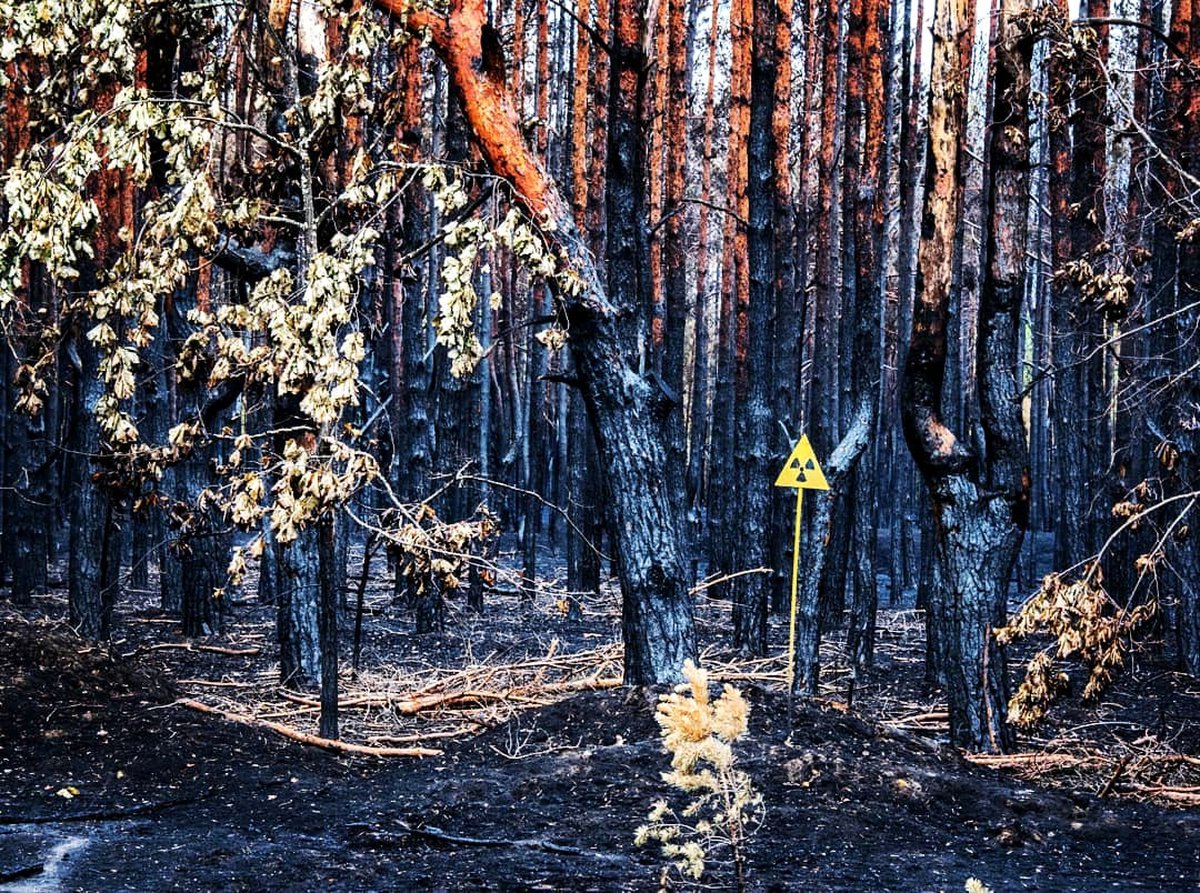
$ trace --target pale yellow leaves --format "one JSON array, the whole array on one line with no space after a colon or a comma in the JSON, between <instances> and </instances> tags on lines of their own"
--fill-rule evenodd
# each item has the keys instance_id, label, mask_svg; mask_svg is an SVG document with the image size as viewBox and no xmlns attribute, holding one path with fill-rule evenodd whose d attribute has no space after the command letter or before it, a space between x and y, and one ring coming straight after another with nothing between
<instances>
[{"instance_id":1,"label":"pale yellow leaves","mask_svg":"<svg viewBox=\"0 0 1200 893\"><path fill-rule=\"evenodd\" d=\"M735 863L742 863L747 836L761 820L762 799L747 774L737 769L731 744L746 735L750 708L739 691L727 684L715 702L709 695L707 673L688 660L682 669L687 682L659 701L656 718L662 730L664 746L672 753L672 771L663 774L664 781L693 798L677 811L664 800L656 801L648 817L648 824L639 827L634 841L640 845L653 840L660 842L664 853L684 875L698 881L715 851L728 850Z\"/></svg>"}]
</instances>

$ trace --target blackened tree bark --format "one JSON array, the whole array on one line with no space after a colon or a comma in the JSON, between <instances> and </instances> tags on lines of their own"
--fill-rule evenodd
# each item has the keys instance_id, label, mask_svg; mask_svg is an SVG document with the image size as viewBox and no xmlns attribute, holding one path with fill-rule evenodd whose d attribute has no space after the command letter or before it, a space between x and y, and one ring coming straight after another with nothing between
<instances>
[{"instance_id":1,"label":"blackened tree bark","mask_svg":"<svg viewBox=\"0 0 1200 893\"><path fill-rule=\"evenodd\" d=\"M670 468L683 470L686 466L686 434L682 409L684 392L685 334L688 312L688 293L686 227L687 216L683 205L686 189L688 103L685 0L660 0L667 10L667 27L664 33L669 39L667 59L659 59L659 65L666 65L665 94L660 97L665 119L665 176L663 245L665 308L665 352L663 362L663 377L677 408L668 417L668 460Z\"/></svg>"},{"instance_id":2,"label":"blackened tree bark","mask_svg":"<svg viewBox=\"0 0 1200 893\"><path fill-rule=\"evenodd\" d=\"M429 412L430 373L426 358L428 318L425 303L426 290L422 270L407 264L403 269L393 270L392 299L389 304L392 341L391 391L395 399L391 416L396 455L395 484L398 494L407 501L418 501L427 497L432 460L432 436ZM419 47L414 40L405 45L400 61L404 98L400 128L404 139L414 148L420 145L423 110L421 100L423 93ZM428 238L427 215L422 207L423 197L418 184L413 184L403 204L400 249L402 253L412 252ZM398 590L404 584L397 577Z\"/></svg>"},{"instance_id":3,"label":"blackened tree bark","mask_svg":"<svg viewBox=\"0 0 1200 893\"><path fill-rule=\"evenodd\" d=\"M1008 585L1028 516L1028 476L1024 430L1016 395L1017 325L1024 286L1028 184L1028 107L1031 42L1019 21L1023 0L1005 0L998 32L993 116L990 151L988 260L979 316L978 351L981 419L985 434L985 452L977 456L941 421L940 408L946 358L946 330L953 261L953 238L963 195L957 167L964 134L966 73L954 40L968 24L969 3L940 2L935 14L930 123L931 143L912 341L905 368L902 417L909 446L929 489L934 511L933 537L936 589L930 593L932 621L938 628L936 643L943 652L952 741L973 750L1004 751L1012 741L1005 719L1007 700L1004 658L992 631L1004 622Z\"/></svg>"},{"instance_id":4,"label":"blackened tree bark","mask_svg":"<svg viewBox=\"0 0 1200 893\"><path fill-rule=\"evenodd\" d=\"M622 587L626 683L637 685L680 680L683 661L696 656L691 600L685 585L676 508L679 477L664 474L665 454L658 433L661 396L636 369L636 348L622 319L638 311L627 290L613 291L618 297L611 300L575 224L569 207L525 143L514 108L504 84L482 73L481 30L488 17L482 0L454 0L446 17L415 11L407 18L411 27L426 28L462 95L466 114L485 158L494 172L513 183L518 198L534 219L554 224L545 232L562 260L579 277L580 291L556 296L571 333L571 346L609 492L607 511ZM614 64L636 71L643 64L639 44L613 34ZM380 0L380 7L400 12L389 0ZM627 273L617 280L628 283Z\"/></svg>"},{"instance_id":5,"label":"blackened tree bark","mask_svg":"<svg viewBox=\"0 0 1200 893\"><path fill-rule=\"evenodd\" d=\"M771 392L771 353L775 312L776 246L772 227L775 211L772 189L775 172L775 135L772 127L779 62L775 30L778 12L774 0L757 0L747 8L753 18L752 31L747 188L749 208L747 237L750 304L744 361L738 364L738 387L739 407L736 431L736 453L741 503L739 507L744 538L739 561L747 569L766 565L769 559L769 535L767 527L771 514L772 477L767 466L772 421ZM756 573L739 577L733 584L733 639L735 647L750 655L767 653L767 622L771 577Z\"/></svg>"},{"instance_id":6,"label":"blackened tree bark","mask_svg":"<svg viewBox=\"0 0 1200 893\"><path fill-rule=\"evenodd\" d=\"M772 224L775 258L775 280L773 284L775 307L774 337L772 341L772 404L773 422L768 442L774 445L769 461L782 460L790 447L786 433L797 431L799 361L804 317L797 309L795 225L796 210L791 181L792 111L792 59L794 10L792 0L777 0L775 20L775 56L778 61L772 119L774 170L771 190L774 207ZM769 566L773 568L771 606L774 611L782 609L790 592L790 556L792 545L790 500L774 498L771 506Z\"/></svg>"},{"instance_id":7,"label":"blackened tree bark","mask_svg":"<svg viewBox=\"0 0 1200 893\"><path fill-rule=\"evenodd\" d=\"M108 639L120 575L122 543L118 498L112 487L111 476L106 477L105 450L94 412L106 391L100 372L100 351L84 334L90 326L86 318L79 316L72 320L78 359L72 413L70 468L68 475L73 495L70 514L70 554L68 574L68 615L71 625L85 638ZM84 265L78 283L85 294L97 285L98 278L119 249L121 228L133 228L133 183L124 173L106 168L93 179L93 199L97 205L99 222L93 237L93 261ZM98 112L110 108L117 91L114 85L104 85L97 91L96 106Z\"/></svg>"},{"instance_id":8,"label":"blackened tree bark","mask_svg":"<svg viewBox=\"0 0 1200 893\"><path fill-rule=\"evenodd\" d=\"M1056 565L1070 567L1095 554L1106 526L1094 488L1099 478L1103 419L1102 370L1107 354L1090 349L1104 338L1096 306L1083 303L1078 278L1064 269L1069 262L1097 264L1105 227L1104 183L1106 162L1106 91L1104 74L1090 54L1071 73L1051 85L1057 106L1065 112L1068 86L1074 110L1069 141L1066 125L1051 133L1054 161L1051 183L1056 270L1055 316L1055 434L1060 465L1061 509L1056 525ZM1105 6L1092 2L1088 4L1088 15L1104 16ZM1067 4L1060 4L1059 15L1067 16Z\"/></svg>"},{"instance_id":9,"label":"blackened tree bark","mask_svg":"<svg viewBox=\"0 0 1200 893\"><path fill-rule=\"evenodd\" d=\"M47 427L47 408L43 407L35 413L15 410L10 403L6 416L0 418L6 437L7 453L0 478L4 483L3 522L3 562L11 571L11 599L18 605L30 605L33 595L45 593L47 585L47 562L53 526L50 520L53 505L51 432ZM10 342L15 349L14 361L19 369L37 361L41 346L38 334L39 324L32 315L42 303L37 296L45 286L39 279L27 272L24 299L17 299ZM14 380L14 391L21 383Z\"/></svg>"},{"instance_id":10,"label":"blackened tree bark","mask_svg":"<svg viewBox=\"0 0 1200 893\"><path fill-rule=\"evenodd\" d=\"M857 174L852 179L855 281L855 314L857 318L852 379L856 409L851 429L864 424L870 431L868 443L855 466L852 559L853 588L847 646L852 667L859 671L872 663L878 594L875 575L877 467L869 444L877 431L883 380L880 331L884 282L881 269L885 191L883 160L886 97L882 63L887 54L884 38L887 26L887 4L878 0L853 0L847 29L862 36L848 42L850 77L860 84L856 98L861 105L861 147Z\"/></svg>"},{"instance_id":11,"label":"blackened tree bark","mask_svg":"<svg viewBox=\"0 0 1200 893\"><path fill-rule=\"evenodd\" d=\"M4 492L0 497L0 584L4 579L4 567L11 570L11 599L18 605L30 605L34 594L45 592L47 581L47 562L52 526L48 521L51 505L51 454L46 408L16 410L18 389L29 383L27 370L40 360L42 323L37 314L45 314L54 303L40 300L47 283L28 262L23 271L23 284L7 317L9 340L0 372L6 376L0 391L0 431L4 439L0 446L0 483ZM29 146L29 112L25 100L26 66L12 62L7 67L8 82L4 97L3 136L0 157L6 168ZM52 377L53 368L42 373Z\"/></svg>"},{"instance_id":12,"label":"blackened tree bark","mask_svg":"<svg viewBox=\"0 0 1200 893\"><path fill-rule=\"evenodd\" d=\"M111 634L112 615L119 580L121 540L113 496L99 476L102 447L94 413L97 403L105 393L100 376L98 351L83 334L84 326L80 325L76 337L76 348L79 360L72 412L73 418L69 477L74 495L70 512L70 554L68 572L68 617L71 625L83 638L107 639Z\"/></svg>"},{"instance_id":13,"label":"blackened tree bark","mask_svg":"<svg viewBox=\"0 0 1200 893\"><path fill-rule=\"evenodd\" d=\"M317 523L319 579L318 634L320 653L320 698L319 735L329 739L337 739L339 735L338 688L338 575L334 570L337 557L336 530L336 517L331 509L323 514Z\"/></svg>"},{"instance_id":14,"label":"blackened tree bark","mask_svg":"<svg viewBox=\"0 0 1200 893\"><path fill-rule=\"evenodd\" d=\"M1174 286L1158 289L1174 296L1176 314L1163 336L1164 355L1172 357L1171 386L1165 428L1178 450L1179 458L1172 484L1177 493L1200 492L1200 430L1194 422L1200 402L1200 375L1195 366L1200 315L1193 305L1200 294L1200 247L1195 236L1177 243ZM1175 46L1181 49L1193 64L1172 69L1163 103L1168 111L1168 141L1180 169L1166 172L1163 182L1178 196L1182 179L1200 176L1200 87L1195 78L1195 61L1200 58L1200 5L1193 0L1182 0L1173 6L1170 35ZM1188 502L1187 534L1177 538L1172 571L1178 586L1177 633L1179 664L1187 671L1200 676L1200 533L1200 500ZM1186 206L1176 209L1170 217L1177 227L1185 226L1193 215Z\"/></svg>"},{"instance_id":15,"label":"blackened tree bark","mask_svg":"<svg viewBox=\"0 0 1200 893\"><path fill-rule=\"evenodd\" d=\"M207 390L207 365L187 372L176 365L176 377L181 418L199 420L205 430L188 455L174 470L179 528L174 547L181 569L182 622L185 636L206 636L221 632L223 603L215 594L224 584L232 536L218 510L203 503L201 493L210 485L212 472L220 455L219 443L209 434L220 429L220 413L203 419ZM175 294L172 322L180 344L188 336L187 314L193 309L210 310L211 269L206 269Z\"/></svg>"},{"instance_id":16,"label":"blackened tree bark","mask_svg":"<svg viewBox=\"0 0 1200 893\"><path fill-rule=\"evenodd\" d=\"M280 680L283 685L297 689L309 688L321 679L321 662L319 606L322 579L320 571L320 537L316 525L307 525L299 529L297 537L288 543L275 542L276 580L277 633L280 649ZM290 396L276 397L275 423L277 430L294 431L300 420L294 410L295 398ZM281 456L287 435L277 438L276 448ZM311 450L313 439L310 434L302 443Z\"/></svg>"},{"instance_id":17,"label":"blackened tree bark","mask_svg":"<svg viewBox=\"0 0 1200 893\"><path fill-rule=\"evenodd\" d=\"M568 588L576 592L599 593L601 580L601 569L599 547L603 531L603 481L597 473L597 450L582 394L576 392L571 399L569 411L570 437L570 497L575 523L568 532ZM584 233L600 274L604 271L604 247L607 243L606 206L607 139L609 80L607 51L599 50L594 55L594 64L588 78L588 100L591 111L586 123L576 120L574 127L590 131L591 154L588 160L585 195L579 197L583 206ZM607 39L610 23L609 0L597 0L593 28L602 40Z\"/></svg>"}]
</instances>

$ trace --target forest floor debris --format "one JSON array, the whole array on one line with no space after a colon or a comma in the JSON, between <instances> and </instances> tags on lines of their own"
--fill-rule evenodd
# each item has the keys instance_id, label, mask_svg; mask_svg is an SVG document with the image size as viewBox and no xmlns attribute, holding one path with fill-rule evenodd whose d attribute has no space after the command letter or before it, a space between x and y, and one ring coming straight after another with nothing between
<instances>
[{"instance_id":1,"label":"forest floor debris","mask_svg":"<svg viewBox=\"0 0 1200 893\"><path fill-rule=\"evenodd\" d=\"M152 648L184 642L173 624L123 622L112 649L84 645L61 622L62 598L39 600L36 611L0 614L0 872L24 872L50 859L67 834L89 841L55 869L55 885L86 890L297 888L443 890L496 889L641 890L656 884L662 858L631 843L650 803L667 792L659 774L668 767L653 714L654 696L619 688L621 650L615 594L586 603L580 623L559 612L554 592L492 596L481 618L452 607L447 633L417 638L385 581L373 581L359 673L343 675L343 743L370 751L441 751L427 758L379 759L296 746L268 724L315 736L316 703L311 693L280 690L267 634L273 609L246 602L234 609L225 634L194 648ZM1098 705L1066 704L1016 755L964 759L945 744L945 708L921 680L919 623L911 612L882 613L878 668L853 683L832 646L821 699L795 703L790 722L781 656L742 661L718 648L729 605L703 597L696 602L706 664L715 678L737 683L752 704L751 731L739 760L766 796L767 821L750 854L754 890L957 890L972 875L1001 890L1194 890L1200 880L1200 692L1194 682L1146 660ZM183 698L254 722L232 722L179 706ZM125 620L161 619L148 601Z\"/></svg>"}]
</instances>

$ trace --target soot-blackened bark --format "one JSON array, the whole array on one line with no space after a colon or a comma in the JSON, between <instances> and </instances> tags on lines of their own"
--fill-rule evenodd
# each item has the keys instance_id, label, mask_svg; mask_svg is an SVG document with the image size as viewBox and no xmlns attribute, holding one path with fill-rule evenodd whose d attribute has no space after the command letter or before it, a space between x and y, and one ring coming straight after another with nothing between
<instances>
[{"instance_id":1,"label":"soot-blackened bark","mask_svg":"<svg viewBox=\"0 0 1200 893\"><path fill-rule=\"evenodd\" d=\"M430 575L425 581L422 591L412 593L411 597L414 611L415 631L419 636L445 631L445 602L439 585L434 576Z\"/></svg>"},{"instance_id":2,"label":"soot-blackened bark","mask_svg":"<svg viewBox=\"0 0 1200 893\"><path fill-rule=\"evenodd\" d=\"M945 677L952 741L968 749L1002 751L1011 746L1011 733L1005 721L1007 694L1004 659L992 633L1005 619L1008 586L1028 516L1028 476L1025 435L1016 385L1018 322L1024 286L1028 187L1028 108L1031 41L1020 33L1021 0L1005 0L997 41L993 120L1006 125L991 128L989 200L991 204L986 273L981 300L977 346L979 399L985 443L980 455L965 447L940 417L955 227L961 207L962 185L957 175L960 149L965 139L963 98L967 74L953 41L967 21L968 4L955 0L940 3L936 13L931 98L931 153L919 264L912 344L906 363L903 407L906 439L930 491L934 514L933 547L935 587L929 594L933 639Z\"/></svg>"},{"instance_id":3,"label":"soot-blackened bark","mask_svg":"<svg viewBox=\"0 0 1200 893\"><path fill-rule=\"evenodd\" d=\"M767 526L771 513L772 480L767 466L772 420L770 400L772 326L775 314L776 255L772 225L775 210L772 191L775 169L775 137L772 127L776 83L779 67L775 38L776 8L773 0L755 0L753 7L753 49L750 76L750 110L748 152L748 180L749 224L747 235L749 286L748 342L743 361L738 364L739 408L735 433L741 522L744 539L739 550L741 567L758 568L769 563L769 535ZM733 646L750 655L767 653L767 619L771 577L756 573L739 577L733 584Z\"/></svg>"},{"instance_id":4,"label":"soot-blackened bark","mask_svg":"<svg viewBox=\"0 0 1200 893\"><path fill-rule=\"evenodd\" d=\"M280 649L280 678L283 685L294 688L305 688L318 684L321 678L321 659L319 618L322 578L321 546L318 525L307 524L299 528L297 538L285 543L275 541L277 632ZM274 431L278 432L273 440L276 455L284 455L289 440L294 439L311 454L316 451L316 436L311 430L311 422L299 412L299 397L290 395L275 395L273 402Z\"/></svg>"},{"instance_id":5,"label":"soot-blackened bark","mask_svg":"<svg viewBox=\"0 0 1200 893\"><path fill-rule=\"evenodd\" d=\"M182 619L184 635L194 637L220 633L222 626L223 602L215 594L225 583L225 569L228 564L230 538L218 511L199 504L199 496L210 482L211 462L218 449L212 441L204 440L176 470L177 497L183 505L182 512L186 518L176 544L176 551L181 567L182 596Z\"/></svg>"},{"instance_id":6,"label":"soot-blackened bark","mask_svg":"<svg viewBox=\"0 0 1200 893\"><path fill-rule=\"evenodd\" d=\"M1181 493L1200 493L1200 431L1196 424L1196 412L1200 402L1200 373L1194 365L1197 333L1200 329L1200 314L1194 306L1200 275L1200 246L1194 238L1178 244L1174 288L1160 289L1174 295L1176 314L1164 335L1165 355L1173 357L1171 404L1166 421L1169 435L1178 446L1179 457L1174 488ZM1177 635L1180 665L1190 673L1200 676L1200 499L1187 502L1188 514L1181 522L1187 533L1177 537L1172 569L1178 582ZM1169 131L1172 148L1182 169L1191 179L1200 176L1200 84L1195 83L1194 68L1174 72L1168 82L1169 92L1164 102L1171 111ZM1171 34L1174 44L1184 50L1193 62L1200 57L1200 5L1193 0L1180 0L1172 14ZM1178 188L1179 176L1174 174L1167 182Z\"/></svg>"},{"instance_id":7,"label":"soot-blackened bark","mask_svg":"<svg viewBox=\"0 0 1200 893\"><path fill-rule=\"evenodd\" d=\"M668 475L661 436L661 393L636 371L637 343L626 321L639 310L636 304L611 300L562 196L523 140L516 112L504 84L481 73L481 30L488 17L482 0L454 0L446 18L418 11L408 16L410 26L428 28L434 45L462 93L464 108L482 152L493 171L513 183L517 197L534 219L553 224L545 233L564 263L573 270L581 286L575 293L557 295L559 311L567 318L572 352L597 443L600 466L608 486L607 515L612 533L623 597L623 636L625 643L625 681L634 685L680 680L683 661L696 656L691 599L686 589L676 508L682 475ZM378 0L381 7L393 9L391 0Z\"/></svg>"},{"instance_id":8,"label":"soot-blackened bark","mask_svg":"<svg viewBox=\"0 0 1200 893\"><path fill-rule=\"evenodd\" d=\"M110 634L120 570L121 540L112 493L99 479L102 448L94 413L97 403L105 393L99 371L98 350L80 332L75 339L79 361L74 402L69 475L73 497L70 513L68 618L71 625L80 635L90 639L107 639Z\"/></svg>"},{"instance_id":9,"label":"soot-blackened bark","mask_svg":"<svg viewBox=\"0 0 1200 893\"><path fill-rule=\"evenodd\" d=\"M7 454L0 479L4 483L3 520L2 524L4 561L11 573L11 599L18 605L29 605L34 595L45 593L47 586L47 559L51 543L52 481L52 453L47 430L47 408L34 415L13 410L10 403L6 419L0 415L0 423L5 421ZM26 362L28 351L36 348L31 342L22 343L18 330L17 339L18 361Z\"/></svg>"},{"instance_id":10,"label":"soot-blackened bark","mask_svg":"<svg viewBox=\"0 0 1200 893\"><path fill-rule=\"evenodd\" d=\"M232 534L226 526L219 510L204 503L201 493L210 485L213 470L220 457L220 443L209 435L221 429L219 414L201 422L207 427L190 452L176 467L174 477L179 523L174 549L180 568L181 600L183 631L186 636L206 636L221 632L223 603L215 593L224 585ZM173 309L172 328L180 343L191 332L185 316L195 307L208 308L209 281L206 274L199 283L194 276L186 288L176 292ZM200 419L208 393L205 382L207 368L186 376L177 364L176 371L178 410L181 418Z\"/></svg>"},{"instance_id":11,"label":"soot-blackened bark","mask_svg":"<svg viewBox=\"0 0 1200 893\"><path fill-rule=\"evenodd\" d=\"M429 496L429 480L432 469L432 431L429 407L431 375L427 361L429 320L426 310L426 272L430 265L393 261L386 280L386 311L390 335L388 379L392 400L389 417L393 452L391 473L396 494L406 502L418 502ZM400 54L398 80L404 93L396 134L415 148L421 141L424 112L422 101L425 91L418 43L408 41ZM430 228L426 199L419 183L411 183L405 201L396 204L391 224L399 223L399 233L392 235L397 255L404 257L426 241ZM396 573L394 584L396 598L411 596L404 574Z\"/></svg>"},{"instance_id":12,"label":"soot-blackened bark","mask_svg":"<svg viewBox=\"0 0 1200 893\"><path fill-rule=\"evenodd\" d=\"M860 34L848 42L849 76L855 86L850 92L855 114L848 115L847 126L861 127L858 167L852 179L852 201L846 204L853 218L856 328L851 379L856 410L852 427L862 421L872 438L876 434L883 381L880 336L884 280L881 274L884 221L883 151L885 138L885 97L883 67L888 5L880 0L853 0L848 30ZM876 537L875 529L877 464L870 449L865 447L855 466L851 554L852 596L847 643L851 664L856 671L871 665L878 594L875 575Z\"/></svg>"},{"instance_id":13,"label":"soot-blackened bark","mask_svg":"<svg viewBox=\"0 0 1200 893\"><path fill-rule=\"evenodd\" d=\"M320 679L321 659L318 612L320 579L319 568L319 535L313 526L302 527L297 538L286 544L276 543L277 629L280 651L280 679L283 686L298 689L311 687Z\"/></svg>"},{"instance_id":14,"label":"soot-blackened bark","mask_svg":"<svg viewBox=\"0 0 1200 893\"><path fill-rule=\"evenodd\" d=\"M320 700L319 735L329 739L337 739L339 735L338 706L338 579L340 575L335 570L338 552L336 538L337 520L332 512L326 512L317 523L319 579L318 640L320 655Z\"/></svg>"},{"instance_id":15,"label":"soot-blackened bark","mask_svg":"<svg viewBox=\"0 0 1200 893\"><path fill-rule=\"evenodd\" d=\"M569 408L569 440L570 450L568 496L568 512L572 521L567 540L567 575L568 589L575 594L599 594L601 580L599 548L602 528L598 522L601 503L601 486L595 475L596 453L593 434L589 426L585 407L581 396L573 393Z\"/></svg>"}]
</instances>

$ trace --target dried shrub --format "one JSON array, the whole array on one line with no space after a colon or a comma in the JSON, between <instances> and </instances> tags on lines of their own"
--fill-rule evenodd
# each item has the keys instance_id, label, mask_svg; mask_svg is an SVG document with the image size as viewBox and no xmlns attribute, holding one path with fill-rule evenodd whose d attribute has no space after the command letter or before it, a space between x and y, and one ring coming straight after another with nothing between
<instances>
[{"instance_id":1,"label":"dried shrub","mask_svg":"<svg viewBox=\"0 0 1200 893\"><path fill-rule=\"evenodd\" d=\"M703 875L707 864L727 852L734 871L737 890L745 889L746 848L749 838L762 822L762 798L747 773L736 769L732 743L747 734L749 707L739 691L727 684L716 701L709 698L707 673L688 660L683 669L687 682L660 700L657 716L666 749L672 754L671 771L663 774L664 781L688 796L677 808L664 799L656 802L648 815L649 823L638 828L635 841L639 846L658 840L664 853L684 877L697 882Z\"/></svg>"}]
</instances>

